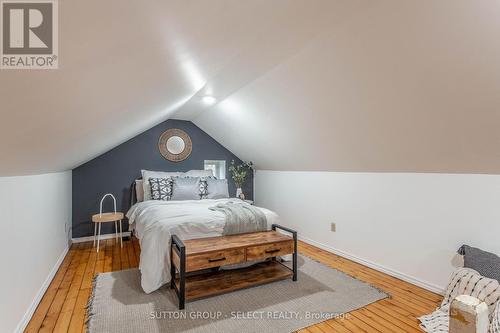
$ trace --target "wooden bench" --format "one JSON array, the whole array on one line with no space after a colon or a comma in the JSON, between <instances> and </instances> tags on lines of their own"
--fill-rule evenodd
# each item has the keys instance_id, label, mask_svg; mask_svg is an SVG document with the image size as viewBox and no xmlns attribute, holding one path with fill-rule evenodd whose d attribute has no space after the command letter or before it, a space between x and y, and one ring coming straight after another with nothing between
<instances>
[{"instance_id":1,"label":"wooden bench","mask_svg":"<svg viewBox=\"0 0 500 333\"><path fill-rule=\"evenodd\" d=\"M271 231L187 240L182 241L175 234L171 238L171 288L175 290L179 300L179 309L184 309L186 301L194 300L289 278L297 281L297 232L273 223ZM263 259L270 259L263 262L244 268L229 270L217 270L220 266L250 262ZM276 257L293 253L292 269L277 261ZM291 234L291 237L275 230L280 229Z\"/></svg>"}]
</instances>

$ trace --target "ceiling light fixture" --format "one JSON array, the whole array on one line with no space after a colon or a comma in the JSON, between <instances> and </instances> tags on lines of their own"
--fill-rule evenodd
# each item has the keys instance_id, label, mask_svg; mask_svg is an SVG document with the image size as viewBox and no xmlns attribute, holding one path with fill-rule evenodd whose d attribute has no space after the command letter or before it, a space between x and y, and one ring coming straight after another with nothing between
<instances>
[{"instance_id":1,"label":"ceiling light fixture","mask_svg":"<svg viewBox=\"0 0 500 333\"><path fill-rule=\"evenodd\" d=\"M202 98L203 103L210 106L211 105L215 104L217 101L218 100L214 97L212 96L208 96L208 95Z\"/></svg>"}]
</instances>

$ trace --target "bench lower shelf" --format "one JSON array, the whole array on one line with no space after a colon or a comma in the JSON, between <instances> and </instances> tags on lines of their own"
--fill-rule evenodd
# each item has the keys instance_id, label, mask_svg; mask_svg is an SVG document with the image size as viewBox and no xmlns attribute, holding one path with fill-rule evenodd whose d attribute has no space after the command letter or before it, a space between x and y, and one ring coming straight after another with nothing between
<instances>
[{"instance_id":1,"label":"bench lower shelf","mask_svg":"<svg viewBox=\"0 0 500 333\"><path fill-rule=\"evenodd\" d=\"M268 261L245 268L230 270L222 270L215 272L203 273L186 277L185 286L186 291L185 296L186 300L193 300L221 294L251 287L281 280L291 278L293 274L292 270L277 261ZM178 278L174 281L178 290L179 288L179 280Z\"/></svg>"}]
</instances>

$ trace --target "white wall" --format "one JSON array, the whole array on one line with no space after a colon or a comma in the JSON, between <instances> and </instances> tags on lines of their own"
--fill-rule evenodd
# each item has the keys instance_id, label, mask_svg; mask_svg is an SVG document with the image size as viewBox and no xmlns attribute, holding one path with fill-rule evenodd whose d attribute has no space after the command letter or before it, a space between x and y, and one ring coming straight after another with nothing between
<instances>
[{"instance_id":1,"label":"white wall","mask_svg":"<svg viewBox=\"0 0 500 333\"><path fill-rule=\"evenodd\" d=\"M0 243L0 251L3 269L0 275L0 332L8 332L22 330L48 282L63 257L68 247L68 234L65 230L65 224L71 225L71 171L67 172L32 176L0 178L0 212L2 219L2 239Z\"/></svg>"},{"instance_id":2,"label":"white wall","mask_svg":"<svg viewBox=\"0 0 500 333\"><path fill-rule=\"evenodd\" d=\"M357 173L256 171L256 204L274 210L280 215L284 225L297 229L300 236L378 267L434 290L444 288L453 269L452 260L458 247L464 242L500 254L500 180L499 175L430 174L404 173ZM330 222L337 222L337 233L330 232Z\"/></svg>"}]
</instances>

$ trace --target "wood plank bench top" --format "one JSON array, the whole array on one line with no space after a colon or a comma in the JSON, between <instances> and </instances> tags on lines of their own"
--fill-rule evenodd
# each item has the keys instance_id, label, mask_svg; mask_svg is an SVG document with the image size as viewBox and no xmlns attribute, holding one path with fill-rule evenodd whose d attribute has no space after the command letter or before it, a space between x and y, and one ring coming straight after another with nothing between
<instances>
[{"instance_id":1,"label":"wood plank bench top","mask_svg":"<svg viewBox=\"0 0 500 333\"><path fill-rule=\"evenodd\" d=\"M215 252L232 249L245 248L251 246L256 246L284 242L292 239L288 236L276 231L265 231L263 232L247 233L234 235L205 238L185 240L183 241L186 248L186 256L198 255L198 254Z\"/></svg>"},{"instance_id":2,"label":"wood plank bench top","mask_svg":"<svg viewBox=\"0 0 500 333\"><path fill-rule=\"evenodd\" d=\"M123 219L124 219L124 215L122 212L118 212L114 213L113 212L109 212L109 213L96 214L92 216L92 222L97 223L101 223L119 221Z\"/></svg>"}]
</instances>

